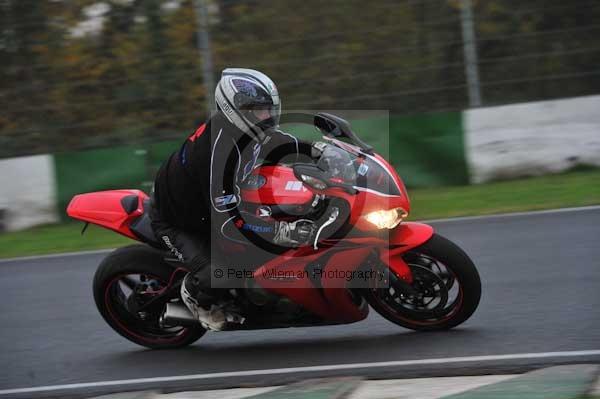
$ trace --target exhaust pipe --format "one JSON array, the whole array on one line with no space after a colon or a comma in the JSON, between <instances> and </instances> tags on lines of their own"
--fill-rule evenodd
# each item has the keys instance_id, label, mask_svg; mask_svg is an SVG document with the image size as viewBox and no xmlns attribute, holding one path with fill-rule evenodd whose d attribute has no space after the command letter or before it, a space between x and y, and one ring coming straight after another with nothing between
<instances>
[{"instance_id":1,"label":"exhaust pipe","mask_svg":"<svg viewBox=\"0 0 600 399\"><path fill-rule=\"evenodd\" d=\"M170 302L166 304L165 309L159 320L159 325L162 327L185 326L195 325L199 323L199 322L193 315L185 305L181 303L172 303Z\"/></svg>"}]
</instances>

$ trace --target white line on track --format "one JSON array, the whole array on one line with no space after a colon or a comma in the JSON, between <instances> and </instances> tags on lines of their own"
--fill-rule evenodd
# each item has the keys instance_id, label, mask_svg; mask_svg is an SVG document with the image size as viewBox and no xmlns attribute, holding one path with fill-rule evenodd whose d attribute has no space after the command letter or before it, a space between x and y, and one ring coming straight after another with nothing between
<instances>
[{"instance_id":1,"label":"white line on track","mask_svg":"<svg viewBox=\"0 0 600 399\"><path fill-rule=\"evenodd\" d=\"M155 383L214 379L220 378L302 373L373 368L444 364L471 362L479 362L505 360L555 358L569 357L600 356L600 350L582 350L580 351L572 351L494 355L409 360L362 363L341 364L283 368L250 370L187 375L120 380L104 381L35 387L0 390L0 395L9 395L45 392L116 386L126 386Z\"/></svg>"},{"instance_id":2,"label":"white line on track","mask_svg":"<svg viewBox=\"0 0 600 399\"><path fill-rule=\"evenodd\" d=\"M436 223L436 224L457 222L504 218L541 215L548 214L556 214L574 212L600 210L600 205L590 206L566 208L523 212L519 212L489 215L458 217L441 219L437 219L418 221L424 223ZM87 251L60 253L45 255L20 257L12 258L0 259L0 264L4 263L22 261L39 260L56 258L102 254L108 253L114 250L114 248L106 249Z\"/></svg>"},{"instance_id":3,"label":"white line on track","mask_svg":"<svg viewBox=\"0 0 600 399\"><path fill-rule=\"evenodd\" d=\"M51 254L45 255L29 256L12 258L0 259L0 263L16 262L21 261L39 260L57 258L92 255L101 254L112 252L116 248L109 248L111 249L92 250L88 251L70 252ZM132 243L136 243L133 240Z\"/></svg>"}]
</instances>

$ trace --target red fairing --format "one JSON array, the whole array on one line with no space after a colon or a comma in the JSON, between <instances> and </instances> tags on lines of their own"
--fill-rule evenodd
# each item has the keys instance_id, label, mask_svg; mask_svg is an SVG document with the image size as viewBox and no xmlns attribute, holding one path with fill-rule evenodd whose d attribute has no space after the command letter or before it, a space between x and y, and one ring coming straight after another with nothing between
<instances>
[{"instance_id":1,"label":"red fairing","mask_svg":"<svg viewBox=\"0 0 600 399\"><path fill-rule=\"evenodd\" d=\"M428 241L432 236L434 231L432 227L421 223L407 222L390 231L388 240L383 240L375 237L345 238L343 242L357 247L350 249L335 246L314 251L310 246L288 251L285 255L275 258L255 271L254 276L258 284L265 289L287 297L314 313L328 320L343 322L349 322L361 320L367 316L368 310L356 305L346 289L347 281L343 278L339 278L340 273L344 276L358 269L372 252L373 248L378 248L380 260L385 264L400 278L411 284L412 274L409 267L403 259L402 254ZM319 264L323 271L320 279L311 278L311 264Z\"/></svg>"},{"instance_id":2,"label":"red fairing","mask_svg":"<svg viewBox=\"0 0 600 399\"><path fill-rule=\"evenodd\" d=\"M129 228L130 222L143 214L143 202L148 196L140 190L110 190L105 191L76 195L71 201L67 208L67 213L70 217L95 224L112 230L133 239L138 239ZM125 209L122 202L123 198L133 196L138 196L137 207L128 214Z\"/></svg>"},{"instance_id":3,"label":"red fairing","mask_svg":"<svg viewBox=\"0 0 600 399\"><path fill-rule=\"evenodd\" d=\"M381 261L388 265L390 269L400 278L410 283L412 282L412 274L409 267L402 258L402 254L412 249L421 245L430 239L434 233L434 229L430 226L425 224L412 222L405 222L389 232L389 246L385 249L381 249L380 256Z\"/></svg>"},{"instance_id":4,"label":"red fairing","mask_svg":"<svg viewBox=\"0 0 600 399\"><path fill-rule=\"evenodd\" d=\"M416 247L424 243L430 239L434 233L434 230L432 226L426 224L414 222L403 222L394 229L391 230L389 236L389 241L391 246L397 245L401 245L406 251Z\"/></svg>"},{"instance_id":5,"label":"red fairing","mask_svg":"<svg viewBox=\"0 0 600 399\"><path fill-rule=\"evenodd\" d=\"M303 205L313 200L313 193L300 181L296 179L292 168L281 166L264 166L254 170L252 175L264 177L264 184L258 188L254 188L245 186L242 190L242 198L244 202L268 205Z\"/></svg>"},{"instance_id":6,"label":"red fairing","mask_svg":"<svg viewBox=\"0 0 600 399\"><path fill-rule=\"evenodd\" d=\"M361 266L372 250L369 246L352 249L331 248L314 251L310 246L288 251L285 255L276 258L262 266L254 272L254 277L257 283L265 289L287 297L314 313L328 320L340 322L352 322L364 319L368 314L368 306L358 306L353 302L348 290L344 289L348 283L344 278L334 276L347 275ZM310 265L315 265L315 275Z\"/></svg>"}]
</instances>

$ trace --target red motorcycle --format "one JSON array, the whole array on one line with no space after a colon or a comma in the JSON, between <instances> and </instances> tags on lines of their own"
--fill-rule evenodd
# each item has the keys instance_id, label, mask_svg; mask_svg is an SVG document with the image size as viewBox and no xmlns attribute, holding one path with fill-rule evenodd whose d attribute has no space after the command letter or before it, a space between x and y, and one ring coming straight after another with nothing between
<instances>
[{"instance_id":1,"label":"red motorcycle","mask_svg":"<svg viewBox=\"0 0 600 399\"><path fill-rule=\"evenodd\" d=\"M457 245L437 234L430 225L404 221L411 209L406 189L393 167L353 133L347 121L330 114L320 113L314 116L314 125L323 132L326 145L319 160L315 164L263 165L256 168L242 184L241 194L246 211L268 218L279 219L303 218L315 221L319 227L311 245L291 248L263 257L261 263L249 275L245 273L239 286L229 289L219 301L235 306L243 322L229 323L227 330L241 330L332 325L353 323L367 318L369 306L390 321L405 328L427 331L449 329L462 323L472 315L479 304L481 293L480 277L472 261ZM173 348L189 345L207 332L187 309L180 298L180 283L188 271L154 236L148 215L149 197L139 190L112 190L76 195L66 210L70 217L105 227L142 243L117 249L105 258L96 271L93 288L96 305L106 322L119 334L140 345L152 348ZM227 251L241 259L257 249L252 241L226 240L219 244ZM336 225L335 233L323 234Z\"/></svg>"}]
</instances>

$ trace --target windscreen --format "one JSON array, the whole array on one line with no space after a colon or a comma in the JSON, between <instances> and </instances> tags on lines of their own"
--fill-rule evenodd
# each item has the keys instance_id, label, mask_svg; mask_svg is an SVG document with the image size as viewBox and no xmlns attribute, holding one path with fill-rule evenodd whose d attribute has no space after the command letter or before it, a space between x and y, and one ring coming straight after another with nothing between
<instances>
[{"instance_id":1,"label":"windscreen","mask_svg":"<svg viewBox=\"0 0 600 399\"><path fill-rule=\"evenodd\" d=\"M355 185L356 181L356 170L354 162L355 158L352 154L340 148L333 145L328 145L324 150L318 162L317 166L326 173L323 175L329 180L336 182Z\"/></svg>"},{"instance_id":2,"label":"windscreen","mask_svg":"<svg viewBox=\"0 0 600 399\"><path fill-rule=\"evenodd\" d=\"M382 194L391 195L401 195L400 190L390 174L386 169L384 165L378 162L376 158L360 153L355 153L348 151L333 144L329 144L325 149L318 163L319 168L325 171L325 177L334 182L350 184L358 188L362 188L372 190Z\"/></svg>"},{"instance_id":3,"label":"windscreen","mask_svg":"<svg viewBox=\"0 0 600 399\"><path fill-rule=\"evenodd\" d=\"M378 162L373 158L369 157L358 158L355 162L357 173L356 186L376 191L383 194L396 195L402 195L397 185L390 174L383 165Z\"/></svg>"}]
</instances>

